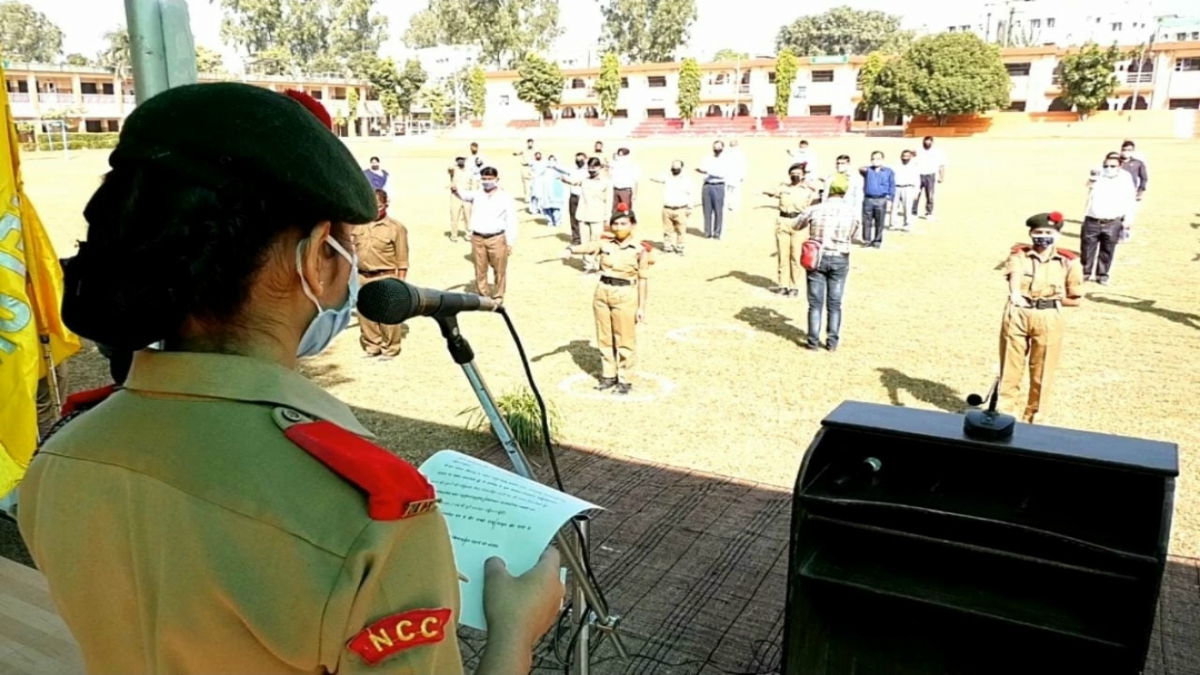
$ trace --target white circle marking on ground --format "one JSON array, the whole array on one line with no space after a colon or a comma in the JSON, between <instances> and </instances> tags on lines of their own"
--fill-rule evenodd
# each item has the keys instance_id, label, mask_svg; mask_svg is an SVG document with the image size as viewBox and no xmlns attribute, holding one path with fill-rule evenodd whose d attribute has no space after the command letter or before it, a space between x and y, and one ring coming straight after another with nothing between
<instances>
[{"instance_id":1,"label":"white circle marking on ground","mask_svg":"<svg viewBox=\"0 0 1200 675\"><path fill-rule=\"evenodd\" d=\"M594 376L586 373L580 373L568 377L561 381L559 387L562 391L577 397L595 400L614 400L626 402L650 402L669 395L676 387L674 382L663 376L651 373L637 372L635 376L635 384L630 393L625 395L618 395L610 391L601 392L593 389L598 379ZM646 380L658 382L658 393L641 393L638 388ZM587 390L581 391L579 387L581 383L586 383Z\"/></svg>"}]
</instances>

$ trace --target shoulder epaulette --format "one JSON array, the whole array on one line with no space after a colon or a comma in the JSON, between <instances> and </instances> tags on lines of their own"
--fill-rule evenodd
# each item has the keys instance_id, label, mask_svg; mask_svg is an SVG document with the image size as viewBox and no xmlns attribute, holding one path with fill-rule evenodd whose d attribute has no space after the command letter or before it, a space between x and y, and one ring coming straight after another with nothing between
<instances>
[{"instance_id":1,"label":"shoulder epaulette","mask_svg":"<svg viewBox=\"0 0 1200 675\"><path fill-rule=\"evenodd\" d=\"M284 431L285 436L339 476L367 494L368 516L374 520L391 521L421 514L431 510L437 502L434 488L414 466L384 449L329 421L315 421L290 408L276 408L273 415L276 422Z\"/></svg>"},{"instance_id":2,"label":"shoulder epaulette","mask_svg":"<svg viewBox=\"0 0 1200 675\"><path fill-rule=\"evenodd\" d=\"M1032 246L1028 244L1016 244L1010 249L1010 254L1026 253L1032 249Z\"/></svg>"},{"instance_id":3,"label":"shoulder epaulette","mask_svg":"<svg viewBox=\"0 0 1200 675\"><path fill-rule=\"evenodd\" d=\"M61 415L64 417L89 410L104 401L116 391L118 387L114 383L103 387L86 391L78 392L67 397L61 408Z\"/></svg>"},{"instance_id":4,"label":"shoulder epaulette","mask_svg":"<svg viewBox=\"0 0 1200 675\"><path fill-rule=\"evenodd\" d=\"M1056 251L1059 255L1068 260L1075 260L1080 256L1077 253L1068 249L1061 248L1057 248Z\"/></svg>"}]
</instances>

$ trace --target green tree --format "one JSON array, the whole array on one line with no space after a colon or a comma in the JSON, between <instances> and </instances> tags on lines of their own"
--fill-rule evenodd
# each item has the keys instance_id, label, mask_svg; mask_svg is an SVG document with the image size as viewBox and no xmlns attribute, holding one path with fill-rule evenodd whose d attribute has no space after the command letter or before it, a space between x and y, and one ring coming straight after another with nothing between
<instances>
[{"instance_id":1,"label":"green tree","mask_svg":"<svg viewBox=\"0 0 1200 675\"><path fill-rule=\"evenodd\" d=\"M595 88L599 101L601 112L607 120L611 121L613 115L618 108L618 102L621 86L620 62L615 52L607 52L602 58L599 76L596 83Z\"/></svg>"},{"instance_id":2,"label":"green tree","mask_svg":"<svg viewBox=\"0 0 1200 675\"><path fill-rule=\"evenodd\" d=\"M417 101L417 97L429 78L418 59L408 59L403 69L399 74L396 85L397 97L401 113L407 118L411 116L412 107Z\"/></svg>"},{"instance_id":3,"label":"green tree","mask_svg":"<svg viewBox=\"0 0 1200 675\"><path fill-rule=\"evenodd\" d=\"M674 61L677 49L687 42L692 24L698 17L695 0L608 0L600 9L605 21L603 39L608 48L623 56L630 62L637 63Z\"/></svg>"},{"instance_id":4,"label":"green tree","mask_svg":"<svg viewBox=\"0 0 1200 675\"><path fill-rule=\"evenodd\" d=\"M199 73L218 73L224 71L223 59L220 53L214 50L197 44L196 49L196 58L197 68Z\"/></svg>"},{"instance_id":5,"label":"green tree","mask_svg":"<svg viewBox=\"0 0 1200 675\"><path fill-rule=\"evenodd\" d=\"M1103 106L1116 90L1118 83L1115 73L1116 66L1123 56L1120 50L1114 45L1106 49L1094 43L1084 44L1080 50L1064 57L1059 66L1063 101L1074 108L1084 118Z\"/></svg>"},{"instance_id":6,"label":"green tree","mask_svg":"<svg viewBox=\"0 0 1200 675\"><path fill-rule=\"evenodd\" d=\"M872 89L872 96L886 109L903 114L920 114L936 116L940 126L949 115L980 113L1008 106L1011 82L1000 56L999 48L988 44L972 33L942 33L919 39L901 56L890 61L881 69Z\"/></svg>"},{"instance_id":7,"label":"green tree","mask_svg":"<svg viewBox=\"0 0 1200 675\"><path fill-rule=\"evenodd\" d=\"M349 120L357 119L359 115L360 97L358 87L354 86L349 88L347 95L347 116Z\"/></svg>"},{"instance_id":8,"label":"green tree","mask_svg":"<svg viewBox=\"0 0 1200 675\"><path fill-rule=\"evenodd\" d=\"M878 86L882 72L886 64L884 57L880 52L871 52L867 57L858 74L858 81L862 94L861 105L868 111L868 115L877 107L881 107L885 102L880 99L881 91Z\"/></svg>"},{"instance_id":9,"label":"green tree","mask_svg":"<svg viewBox=\"0 0 1200 675\"><path fill-rule=\"evenodd\" d=\"M429 109L431 121L440 125L447 123L447 110L450 106L450 102L447 96L443 83L428 83L419 93L418 99L422 106Z\"/></svg>"},{"instance_id":10,"label":"green tree","mask_svg":"<svg viewBox=\"0 0 1200 675\"><path fill-rule=\"evenodd\" d=\"M123 81L130 75L131 63L130 36L127 29L122 25L106 32L103 36L105 47L97 56L97 61L100 66L112 70L119 80Z\"/></svg>"},{"instance_id":11,"label":"green tree","mask_svg":"<svg viewBox=\"0 0 1200 675\"><path fill-rule=\"evenodd\" d=\"M726 48L724 48L717 51L712 58L712 61L717 62L747 60L751 59L749 53L745 52L741 52Z\"/></svg>"},{"instance_id":12,"label":"green tree","mask_svg":"<svg viewBox=\"0 0 1200 675\"><path fill-rule=\"evenodd\" d=\"M776 89L775 110L776 117L781 118L787 117L789 113L792 87L798 73L799 59L790 47L785 47L777 54L775 69L775 85Z\"/></svg>"},{"instance_id":13,"label":"green tree","mask_svg":"<svg viewBox=\"0 0 1200 675\"><path fill-rule=\"evenodd\" d=\"M414 48L441 45L473 45L479 47L481 63L510 67L520 63L527 54L547 50L562 32L559 26L559 6L557 0L428 0L427 8L414 14L404 35L404 44Z\"/></svg>"},{"instance_id":14,"label":"green tree","mask_svg":"<svg viewBox=\"0 0 1200 675\"><path fill-rule=\"evenodd\" d=\"M274 46L257 52L249 62L254 72L265 75L271 75L275 76L296 74L295 58L285 46Z\"/></svg>"},{"instance_id":15,"label":"green tree","mask_svg":"<svg viewBox=\"0 0 1200 675\"><path fill-rule=\"evenodd\" d=\"M63 32L43 13L35 10L31 5L15 0L4 0L0 5L0 51L10 62L22 62L55 63L62 52Z\"/></svg>"},{"instance_id":16,"label":"green tree","mask_svg":"<svg viewBox=\"0 0 1200 675\"><path fill-rule=\"evenodd\" d=\"M867 54L874 51L899 52L912 40L912 32L900 29L901 17L874 10L869 11L840 6L818 15L801 16L790 24L781 27L776 38L776 49L791 47L796 54L802 56Z\"/></svg>"},{"instance_id":17,"label":"green tree","mask_svg":"<svg viewBox=\"0 0 1200 675\"><path fill-rule=\"evenodd\" d=\"M68 65L78 67L86 67L92 65L92 60L82 54L76 53L71 53L65 57L64 62Z\"/></svg>"},{"instance_id":18,"label":"green tree","mask_svg":"<svg viewBox=\"0 0 1200 675\"><path fill-rule=\"evenodd\" d=\"M386 35L388 24L387 17L375 11L376 0L344 0L336 4L337 10L331 14L333 23L329 36L329 53L343 62L358 53L378 54Z\"/></svg>"},{"instance_id":19,"label":"green tree","mask_svg":"<svg viewBox=\"0 0 1200 675\"><path fill-rule=\"evenodd\" d=\"M518 69L519 80L514 84L518 99L534 106L540 114L540 119L544 119L553 107L561 102L564 83L564 78L557 63L546 60L535 54L530 54L520 65Z\"/></svg>"},{"instance_id":20,"label":"green tree","mask_svg":"<svg viewBox=\"0 0 1200 675\"><path fill-rule=\"evenodd\" d=\"M482 68L476 64L471 70L465 86L465 98L470 115L482 120L486 110L486 76Z\"/></svg>"},{"instance_id":21,"label":"green tree","mask_svg":"<svg viewBox=\"0 0 1200 675\"><path fill-rule=\"evenodd\" d=\"M681 63L678 78L678 87L677 104L680 116L685 125L689 125L700 105L701 79L701 72L698 62L693 58L685 58Z\"/></svg>"},{"instance_id":22,"label":"green tree","mask_svg":"<svg viewBox=\"0 0 1200 675\"><path fill-rule=\"evenodd\" d=\"M398 116L402 111L398 95L400 79L400 73L394 61L390 58L382 59L373 55L359 59L356 64L357 71L356 76L367 80L378 97L380 103L389 119Z\"/></svg>"},{"instance_id":23,"label":"green tree","mask_svg":"<svg viewBox=\"0 0 1200 675\"><path fill-rule=\"evenodd\" d=\"M321 74L346 72L360 54L375 54L380 47L387 25L386 18L375 12L376 0L220 0L223 11L221 34L224 41L238 49L259 70L286 72L292 69L305 73ZM287 67L283 67L284 53L289 54Z\"/></svg>"}]
</instances>

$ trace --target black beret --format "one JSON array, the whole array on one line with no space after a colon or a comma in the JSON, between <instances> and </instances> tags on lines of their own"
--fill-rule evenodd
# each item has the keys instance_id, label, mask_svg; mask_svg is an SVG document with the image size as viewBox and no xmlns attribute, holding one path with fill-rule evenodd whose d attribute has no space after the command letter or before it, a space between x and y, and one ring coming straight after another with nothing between
<instances>
[{"instance_id":1,"label":"black beret","mask_svg":"<svg viewBox=\"0 0 1200 675\"><path fill-rule=\"evenodd\" d=\"M1058 230L1062 230L1063 215L1058 212L1049 212L1047 213L1040 213L1028 218L1026 222L1026 227L1030 229L1051 228Z\"/></svg>"},{"instance_id":2,"label":"black beret","mask_svg":"<svg viewBox=\"0 0 1200 675\"><path fill-rule=\"evenodd\" d=\"M370 223L378 217L374 192L351 153L317 116L321 111L312 111L292 97L255 86L238 83L211 83L180 86L164 91L138 106L127 118L109 162L114 168L129 164L160 166L219 193L252 194L272 191L311 217L352 224Z\"/></svg>"}]
</instances>

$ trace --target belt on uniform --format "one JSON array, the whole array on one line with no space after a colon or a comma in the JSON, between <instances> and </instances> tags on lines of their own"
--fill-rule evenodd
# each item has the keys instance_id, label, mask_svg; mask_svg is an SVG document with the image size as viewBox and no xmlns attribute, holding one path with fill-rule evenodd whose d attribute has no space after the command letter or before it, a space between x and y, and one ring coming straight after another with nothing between
<instances>
[{"instance_id":1,"label":"belt on uniform","mask_svg":"<svg viewBox=\"0 0 1200 675\"><path fill-rule=\"evenodd\" d=\"M887 195L878 195L874 196L870 195L867 195L866 198L869 199L888 199Z\"/></svg>"},{"instance_id":2,"label":"belt on uniform","mask_svg":"<svg viewBox=\"0 0 1200 675\"><path fill-rule=\"evenodd\" d=\"M821 254L823 258L824 257L835 256L848 256L848 253L840 251L828 251L822 250Z\"/></svg>"},{"instance_id":3,"label":"belt on uniform","mask_svg":"<svg viewBox=\"0 0 1200 675\"><path fill-rule=\"evenodd\" d=\"M704 184L706 186L717 186L724 185L724 181L705 181Z\"/></svg>"},{"instance_id":4,"label":"belt on uniform","mask_svg":"<svg viewBox=\"0 0 1200 675\"><path fill-rule=\"evenodd\" d=\"M1030 308L1039 310L1050 309L1056 309L1061 305L1061 301L1058 299L1038 299L1030 301Z\"/></svg>"},{"instance_id":5,"label":"belt on uniform","mask_svg":"<svg viewBox=\"0 0 1200 675\"><path fill-rule=\"evenodd\" d=\"M916 185L914 184L900 184L896 186L897 188L910 187L916 187Z\"/></svg>"},{"instance_id":6,"label":"belt on uniform","mask_svg":"<svg viewBox=\"0 0 1200 675\"><path fill-rule=\"evenodd\" d=\"M796 218L801 214L798 212L786 212L781 210L779 213L779 217L784 218Z\"/></svg>"},{"instance_id":7,"label":"belt on uniform","mask_svg":"<svg viewBox=\"0 0 1200 675\"><path fill-rule=\"evenodd\" d=\"M368 278L372 278L396 274L398 270L392 269L387 269L383 270L359 271L360 275Z\"/></svg>"},{"instance_id":8,"label":"belt on uniform","mask_svg":"<svg viewBox=\"0 0 1200 675\"><path fill-rule=\"evenodd\" d=\"M600 282L607 285L622 287L634 285L634 281L625 279L620 279L607 276L600 276Z\"/></svg>"},{"instance_id":9,"label":"belt on uniform","mask_svg":"<svg viewBox=\"0 0 1200 675\"><path fill-rule=\"evenodd\" d=\"M480 233L476 232L472 232L473 236L479 237L483 239L490 239L505 233L501 231L493 233L485 234Z\"/></svg>"}]
</instances>

